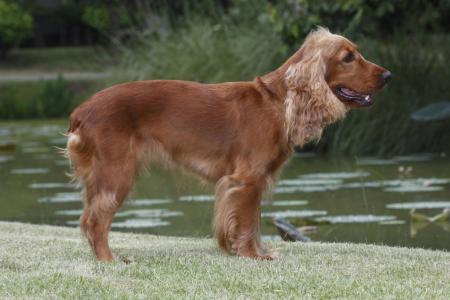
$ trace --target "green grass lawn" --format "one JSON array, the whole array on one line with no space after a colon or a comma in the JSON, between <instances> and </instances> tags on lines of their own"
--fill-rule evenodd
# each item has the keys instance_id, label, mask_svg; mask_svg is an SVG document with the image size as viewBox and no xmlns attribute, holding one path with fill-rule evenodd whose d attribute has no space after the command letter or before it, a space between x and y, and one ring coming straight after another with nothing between
<instances>
[{"instance_id":1,"label":"green grass lawn","mask_svg":"<svg viewBox=\"0 0 450 300\"><path fill-rule=\"evenodd\" d=\"M196 298L203 299L223 298L236 299L343 298L372 299L376 298L415 299L447 299L450 294L450 253L446 252L359 244L291 243L280 242L269 244L281 252L280 259L273 261L258 261L224 255L218 250L212 240L122 233L111 233L112 249L119 255L132 255L135 261L128 265L122 262L106 263L96 262L89 251L86 242L82 240L78 229L15 223L0 222L0 298L105 298L139 298L162 299Z\"/></svg>"}]
</instances>

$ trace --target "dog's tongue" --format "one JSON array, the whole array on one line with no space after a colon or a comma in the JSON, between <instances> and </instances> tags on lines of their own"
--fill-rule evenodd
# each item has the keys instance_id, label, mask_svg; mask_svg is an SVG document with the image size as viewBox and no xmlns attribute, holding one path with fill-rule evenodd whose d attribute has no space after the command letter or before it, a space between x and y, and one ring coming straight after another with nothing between
<instances>
[{"instance_id":1,"label":"dog's tongue","mask_svg":"<svg viewBox=\"0 0 450 300\"><path fill-rule=\"evenodd\" d=\"M356 92L350 89L344 87L340 89L343 90L341 91L348 95L351 96L361 96L361 94L359 94Z\"/></svg>"}]
</instances>

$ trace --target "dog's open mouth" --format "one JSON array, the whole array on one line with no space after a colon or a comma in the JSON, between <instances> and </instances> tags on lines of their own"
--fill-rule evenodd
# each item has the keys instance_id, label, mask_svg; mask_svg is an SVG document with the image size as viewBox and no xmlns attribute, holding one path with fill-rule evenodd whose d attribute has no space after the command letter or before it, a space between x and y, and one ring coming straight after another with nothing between
<instances>
[{"instance_id":1,"label":"dog's open mouth","mask_svg":"<svg viewBox=\"0 0 450 300\"><path fill-rule=\"evenodd\" d=\"M334 92L337 97L343 102L349 103L358 106L369 106L373 103L371 94L364 94L360 93L348 88L344 87L337 87Z\"/></svg>"}]
</instances>

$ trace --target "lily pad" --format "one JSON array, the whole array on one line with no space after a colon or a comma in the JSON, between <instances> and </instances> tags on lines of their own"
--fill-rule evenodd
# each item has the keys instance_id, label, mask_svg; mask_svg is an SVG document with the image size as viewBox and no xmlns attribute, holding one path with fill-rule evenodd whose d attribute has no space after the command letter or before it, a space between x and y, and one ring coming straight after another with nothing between
<instances>
[{"instance_id":1,"label":"lily pad","mask_svg":"<svg viewBox=\"0 0 450 300\"><path fill-rule=\"evenodd\" d=\"M21 147L37 147L42 145L43 144L37 141L25 141L20 143Z\"/></svg>"},{"instance_id":2,"label":"lily pad","mask_svg":"<svg viewBox=\"0 0 450 300\"><path fill-rule=\"evenodd\" d=\"M156 218L169 217L180 216L184 213L175 211L170 211L166 209L155 209L153 210L127 210L118 212L114 215L119 218L124 217L128 217L133 216L137 218L143 218L146 220L149 218ZM54 213L58 215L73 216L78 216L82 214L83 210L77 210L59 210Z\"/></svg>"},{"instance_id":3,"label":"lily pad","mask_svg":"<svg viewBox=\"0 0 450 300\"><path fill-rule=\"evenodd\" d=\"M359 165L375 165L373 166L379 165L381 166L386 165L392 165L407 162L422 162L431 161L433 158L433 154L429 153L423 153L419 154L414 154L410 155L398 156L391 158L370 158L372 157L364 158L360 158L356 160L356 164Z\"/></svg>"},{"instance_id":4,"label":"lily pad","mask_svg":"<svg viewBox=\"0 0 450 300\"><path fill-rule=\"evenodd\" d=\"M371 181L367 182L356 182L346 183L342 185L342 188L351 188L349 189L358 188L379 188L384 186L384 185L383 181Z\"/></svg>"},{"instance_id":5,"label":"lily pad","mask_svg":"<svg viewBox=\"0 0 450 300\"><path fill-rule=\"evenodd\" d=\"M390 192L430 192L441 191L445 189L440 186L434 186L437 185L445 185L450 183L450 179L446 178L416 178L418 179L398 180L383 181L383 185L389 187L384 190Z\"/></svg>"},{"instance_id":6,"label":"lily pad","mask_svg":"<svg viewBox=\"0 0 450 300\"><path fill-rule=\"evenodd\" d=\"M56 189L71 188L75 188L76 186L76 185L72 183L55 182L52 182L48 183L33 183L28 186L32 189Z\"/></svg>"},{"instance_id":7,"label":"lily pad","mask_svg":"<svg viewBox=\"0 0 450 300\"><path fill-rule=\"evenodd\" d=\"M68 166L70 165L70 161L68 160L56 160L55 163L56 165L61 166Z\"/></svg>"},{"instance_id":8,"label":"lily pad","mask_svg":"<svg viewBox=\"0 0 450 300\"><path fill-rule=\"evenodd\" d=\"M411 114L411 119L422 122L437 121L444 120L450 118L450 101L440 101L426 106Z\"/></svg>"},{"instance_id":9,"label":"lily pad","mask_svg":"<svg viewBox=\"0 0 450 300\"><path fill-rule=\"evenodd\" d=\"M213 202L215 198L214 195L190 195L188 196L183 196L179 197L180 202L181 201L192 202Z\"/></svg>"},{"instance_id":10,"label":"lily pad","mask_svg":"<svg viewBox=\"0 0 450 300\"><path fill-rule=\"evenodd\" d=\"M277 201L273 201L272 204L274 206L299 206L308 204L308 201L304 200L275 200Z\"/></svg>"},{"instance_id":11,"label":"lily pad","mask_svg":"<svg viewBox=\"0 0 450 300\"><path fill-rule=\"evenodd\" d=\"M387 221L382 221L378 223L381 225L401 225L407 223L403 220L389 220Z\"/></svg>"},{"instance_id":12,"label":"lily pad","mask_svg":"<svg viewBox=\"0 0 450 300\"><path fill-rule=\"evenodd\" d=\"M139 210L129 210L121 211L117 213L116 214L117 217L123 217L134 216L140 218L169 217L182 216L184 212L172 211L165 209L141 209Z\"/></svg>"},{"instance_id":13,"label":"lily pad","mask_svg":"<svg viewBox=\"0 0 450 300\"><path fill-rule=\"evenodd\" d=\"M78 192L74 192L72 193L57 193L55 196L51 197L46 197L40 198L39 197L38 202L43 203L57 203L76 202L80 202L81 200L81 194Z\"/></svg>"},{"instance_id":14,"label":"lily pad","mask_svg":"<svg viewBox=\"0 0 450 300\"><path fill-rule=\"evenodd\" d=\"M262 217L284 218L297 218L295 217L302 218L326 215L327 213L326 211L320 210L288 210L284 211L266 212L261 213Z\"/></svg>"},{"instance_id":15,"label":"lily pad","mask_svg":"<svg viewBox=\"0 0 450 300\"><path fill-rule=\"evenodd\" d=\"M417 154L401 156L395 156L397 157L393 158L399 162L420 162L431 161L433 158L433 154L429 153L425 153L421 154Z\"/></svg>"},{"instance_id":16,"label":"lily pad","mask_svg":"<svg viewBox=\"0 0 450 300\"><path fill-rule=\"evenodd\" d=\"M61 137L59 138L53 138L49 140L50 143L54 145L65 145L67 142L67 138L65 137Z\"/></svg>"},{"instance_id":17,"label":"lily pad","mask_svg":"<svg viewBox=\"0 0 450 300\"><path fill-rule=\"evenodd\" d=\"M11 174L45 174L49 172L49 169L45 168L25 168L21 169L15 169L11 170Z\"/></svg>"},{"instance_id":18,"label":"lily pad","mask_svg":"<svg viewBox=\"0 0 450 300\"><path fill-rule=\"evenodd\" d=\"M70 221L66 221L65 224L71 226L79 226L79 220L68 220Z\"/></svg>"},{"instance_id":19,"label":"lily pad","mask_svg":"<svg viewBox=\"0 0 450 300\"><path fill-rule=\"evenodd\" d=\"M127 220L120 222L113 222L110 227L117 228L147 228L156 227L167 226L171 223L167 221L163 221L159 219L127 219Z\"/></svg>"},{"instance_id":20,"label":"lily pad","mask_svg":"<svg viewBox=\"0 0 450 300\"><path fill-rule=\"evenodd\" d=\"M147 206L154 205L171 203L172 201L168 199L135 199L127 201L129 202L126 203L131 206Z\"/></svg>"},{"instance_id":21,"label":"lily pad","mask_svg":"<svg viewBox=\"0 0 450 300\"><path fill-rule=\"evenodd\" d=\"M386 205L387 208L392 209L403 209L407 210L416 209L437 209L450 208L450 201L422 201L420 202L409 202L397 203L393 203Z\"/></svg>"},{"instance_id":22,"label":"lily pad","mask_svg":"<svg viewBox=\"0 0 450 300\"><path fill-rule=\"evenodd\" d=\"M82 214L83 210L59 210L55 212L56 215L73 216L80 216Z\"/></svg>"},{"instance_id":23,"label":"lily pad","mask_svg":"<svg viewBox=\"0 0 450 300\"><path fill-rule=\"evenodd\" d=\"M52 155L48 154L37 154L33 156L34 159L39 160L44 160L53 159L54 157Z\"/></svg>"},{"instance_id":24,"label":"lily pad","mask_svg":"<svg viewBox=\"0 0 450 300\"><path fill-rule=\"evenodd\" d=\"M405 186L393 187L384 189L384 191L391 192L403 192L401 193L410 192L430 192L443 191L444 189L443 187L437 186L431 186L411 185L403 185Z\"/></svg>"},{"instance_id":25,"label":"lily pad","mask_svg":"<svg viewBox=\"0 0 450 300\"><path fill-rule=\"evenodd\" d=\"M315 173L303 175L302 174L301 178L312 179L349 179L365 177L371 176L369 172L362 171L358 171L356 172L351 172L321 173Z\"/></svg>"},{"instance_id":26,"label":"lily pad","mask_svg":"<svg viewBox=\"0 0 450 300\"><path fill-rule=\"evenodd\" d=\"M368 214L366 215L342 215L328 216L317 218L316 219L316 220L321 221L327 221L333 224L346 223L373 223L389 221L395 220L396 218L395 216L383 215L376 215Z\"/></svg>"},{"instance_id":27,"label":"lily pad","mask_svg":"<svg viewBox=\"0 0 450 300\"><path fill-rule=\"evenodd\" d=\"M9 156L3 155L4 156L0 156L0 163L7 162L13 160L13 156Z\"/></svg>"},{"instance_id":28,"label":"lily pad","mask_svg":"<svg viewBox=\"0 0 450 300\"><path fill-rule=\"evenodd\" d=\"M25 147L27 148L22 148L22 152L25 153L45 153L49 152L49 148L45 147Z\"/></svg>"},{"instance_id":29,"label":"lily pad","mask_svg":"<svg viewBox=\"0 0 450 300\"><path fill-rule=\"evenodd\" d=\"M261 240L265 242L274 241L282 241L282 238L278 235L262 235L261 238Z\"/></svg>"},{"instance_id":30,"label":"lily pad","mask_svg":"<svg viewBox=\"0 0 450 300\"><path fill-rule=\"evenodd\" d=\"M17 128L15 130L16 134L21 135L26 134L30 134L37 137L53 137L64 132L65 132L66 128L64 126L56 125L46 125L42 126L30 127L29 126Z\"/></svg>"},{"instance_id":31,"label":"lily pad","mask_svg":"<svg viewBox=\"0 0 450 300\"><path fill-rule=\"evenodd\" d=\"M342 180L338 179L324 179L312 178L310 179L286 179L280 180L278 181L278 185L285 186L302 186L321 185L338 185L342 183Z\"/></svg>"},{"instance_id":32,"label":"lily pad","mask_svg":"<svg viewBox=\"0 0 450 300\"><path fill-rule=\"evenodd\" d=\"M356 165L362 165L360 166L368 165L375 166L379 165L382 166L387 165L391 165L398 164L398 161L397 161L393 159L389 159L373 158L361 158L356 160Z\"/></svg>"},{"instance_id":33,"label":"lily pad","mask_svg":"<svg viewBox=\"0 0 450 300\"><path fill-rule=\"evenodd\" d=\"M287 194L301 192L321 192L334 191L340 189L341 185L319 185L315 186L296 186L278 187L274 189L274 193L279 194Z\"/></svg>"},{"instance_id":34,"label":"lily pad","mask_svg":"<svg viewBox=\"0 0 450 300\"><path fill-rule=\"evenodd\" d=\"M12 134L12 132L10 128L0 128L0 136L4 137L9 136L13 135Z\"/></svg>"},{"instance_id":35,"label":"lily pad","mask_svg":"<svg viewBox=\"0 0 450 300\"><path fill-rule=\"evenodd\" d=\"M341 185L341 188L385 188L385 191L394 192L418 192L423 191L427 192L434 191L440 191L444 189L441 187L434 187L434 185L444 185L450 183L450 178L417 178L415 179L403 179L389 180L379 181L357 182L345 183Z\"/></svg>"}]
</instances>

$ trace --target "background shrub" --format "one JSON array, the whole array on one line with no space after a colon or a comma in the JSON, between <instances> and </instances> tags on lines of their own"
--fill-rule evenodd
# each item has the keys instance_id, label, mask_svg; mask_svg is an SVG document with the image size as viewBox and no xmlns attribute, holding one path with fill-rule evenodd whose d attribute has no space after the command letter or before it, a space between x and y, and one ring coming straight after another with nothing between
<instances>
[{"instance_id":1,"label":"background shrub","mask_svg":"<svg viewBox=\"0 0 450 300\"><path fill-rule=\"evenodd\" d=\"M57 79L44 81L28 82L4 83L0 84L0 119L19 119L48 118L67 117L77 104L86 99L89 95L98 90L101 84L89 81L67 81L60 75Z\"/></svg>"},{"instance_id":2,"label":"background shrub","mask_svg":"<svg viewBox=\"0 0 450 300\"><path fill-rule=\"evenodd\" d=\"M51 118L63 116L67 116L73 108L74 102L74 93L68 89L68 83L60 76L55 80L49 81L45 81L39 91L31 100L31 107L32 115L38 117L49 117Z\"/></svg>"},{"instance_id":3,"label":"background shrub","mask_svg":"<svg viewBox=\"0 0 450 300\"><path fill-rule=\"evenodd\" d=\"M32 19L31 15L22 9L16 4L8 1L0 0L0 54L3 58L9 49L16 45L31 34L32 30Z\"/></svg>"}]
</instances>

